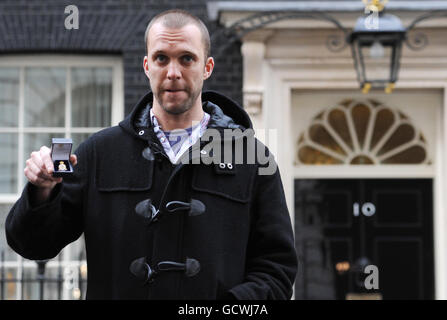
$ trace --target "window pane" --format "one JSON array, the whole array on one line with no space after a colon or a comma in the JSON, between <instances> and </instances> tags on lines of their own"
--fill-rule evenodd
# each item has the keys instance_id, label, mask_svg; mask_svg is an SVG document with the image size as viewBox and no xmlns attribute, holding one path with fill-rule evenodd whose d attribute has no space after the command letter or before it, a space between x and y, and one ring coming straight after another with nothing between
<instances>
[{"instance_id":1,"label":"window pane","mask_svg":"<svg viewBox=\"0 0 447 320\"><path fill-rule=\"evenodd\" d=\"M370 47L362 47L363 61L364 59L366 81L378 80L380 79L384 80L389 79L390 75L390 66L392 54L392 50L390 46L383 46L383 52L379 53L380 54L371 53Z\"/></svg>"},{"instance_id":2,"label":"window pane","mask_svg":"<svg viewBox=\"0 0 447 320\"><path fill-rule=\"evenodd\" d=\"M304 146L299 149L299 151L298 156L301 162L305 164L321 165L322 164L339 164L343 163L338 159L334 158L333 157L322 152L310 146Z\"/></svg>"},{"instance_id":3,"label":"window pane","mask_svg":"<svg viewBox=\"0 0 447 320\"><path fill-rule=\"evenodd\" d=\"M329 113L328 117L328 121L331 126L345 143L352 149L354 148L349 129L348 121L346 117L346 115L343 111L338 109L334 109Z\"/></svg>"},{"instance_id":4,"label":"window pane","mask_svg":"<svg viewBox=\"0 0 447 320\"><path fill-rule=\"evenodd\" d=\"M25 126L40 127L63 127L65 116L65 90L66 86L65 81L66 68L25 68Z\"/></svg>"},{"instance_id":5,"label":"window pane","mask_svg":"<svg viewBox=\"0 0 447 320\"><path fill-rule=\"evenodd\" d=\"M0 263L3 258L5 262L6 261L17 261L18 256L9 246L6 241L5 228L5 224L6 218L12 206L12 204L0 204Z\"/></svg>"},{"instance_id":6,"label":"window pane","mask_svg":"<svg viewBox=\"0 0 447 320\"><path fill-rule=\"evenodd\" d=\"M377 113L375 121L373 133L371 141L371 149L375 147L380 140L387 132L392 126L396 120L394 114L391 110L387 109L382 109Z\"/></svg>"},{"instance_id":7,"label":"window pane","mask_svg":"<svg viewBox=\"0 0 447 320\"><path fill-rule=\"evenodd\" d=\"M422 146L417 146L417 145L409 148L389 158L384 159L381 163L388 164L403 164L401 163L410 164L416 164L424 162L427 156L426 151Z\"/></svg>"},{"instance_id":8,"label":"window pane","mask_svg":"<svg viewBox=\"0 0 447 320\"><path fill-rule=\"evenodd\" d=\"M19 68L0 68L0 127L13 127L18 125L18 118L19 96Z\"/></svg>"},{"instance_id":9,"label":"window pane","mask_svg":"<svg viewBox=\"0 0 447 320\"><path fill-rule=\"evenodd\" d=\"M52 138L63 138L66 136L62 133L27 133L23 136L25 137L24 142L25 145L24 150L25 157L27 160L31 152L39 150L44 145L50 148L51 148L51 142Z\"/></svg>"},{"instance_id":10,"label":"window pane","mask_svg":"<svg viewBox=\"0 0 447 320\"><path fill-rule=\"evenodd\" d=\"M103 127L110 126L111 116L112 88L112 68L73 68L71 73L72 77L71 85L72 89L72 127Z\"/></svg>"},{"instance_id":11,"label":"window pane","mask_svg":"<svg viewBox=\"0 0 447 320\"><path fill-rule=\"evenodd\" d=\"M38 300L40 297L40 290L39 283L36 281L37 277L37 264L36 266L30 267L25 267L23 270L22 280L23 282L23 290L22 292L23 296L23 300Z\"/></svg>"},{"instance_id":12,"label":"window pane","mask_svg":"<svg viewBox=\"0 0 447 320\"><path fill-rule=\"evenodd\" d=\"M364 142L365 139L371 113L370 108L367 106L360 103L358 104L352 108L352 118L357 135L357 138L361 147L362 148L363 148Z\"/></svg>"},{"instance_id":13,"label":"window pane","mask_svg":"<svg viewBox=\"0 0 447 320\"><path fill-rule=\"evenodd\" d=\"M1 154L0 159L0 193L18 193L17 186L17 162L18 154L17 149L18 139L18 135L14 133L0 133L0 150Z\"/></svg>"},{"instance_id":14,"label":"window pane","mask_svg":"<svg viewBox=\"0 0 447 320\"><path fill-rule=\"evenodd\" d=\"M405 123L400 125L388 139L384 146L378 151L378 155L382 155L389 151L399 147L415 139L416 133L415 129L411 124Z\"/></svg>"},{"instance_id":15,"label":"window pane","mask_svg":"<svg viewBox=\"0 0 447 320\"><path fill-rule=\"evenodd\" d=\"M315 124L310 127L309 132L309 137L316 143L326 147L340 154L344 155L345 151L343 150L332 136L323 125L319 124Z\"/></svg>"},{"instance_id":16,"label":"window pane","mask_svg":"<svg viewBox=\"0 0 447 320\"><path fill-rule=\"evenodd\" d=\"M5 267L0 274L0 279L3 279L3 276L5 282L3 288L2 286L3 292L0 293L0 298L2 297L6 300L16 300L17 290L17 286L19 286L20 282L15 281L17 278L17 270L18 269L14 268Z\"/></svg>"},{"instance_id":17,"label":"window pane","mask_svg":"<svg viewBox=\"0 0 447 320\"><path fill-rule=\"evenodd\" d=\"M63 275L63 271L62 267L56 266L58 267L49 267L47 263L45 271L45 276L46 280L44 284L44 300L58 300L62 299L63 295L63 281L64 283Z\"/></svg>"},{"instance_id":18,"label":"window pane","mask_svg":"<svg viewBox=\"0 0 447 320\"><path fill-rule=\"evenodd\" d=\"M75 133L77 134L72 134L73 146L73 152L78 148L80 144L93 134L94 133Z\"/></svg>"}]
</instances>

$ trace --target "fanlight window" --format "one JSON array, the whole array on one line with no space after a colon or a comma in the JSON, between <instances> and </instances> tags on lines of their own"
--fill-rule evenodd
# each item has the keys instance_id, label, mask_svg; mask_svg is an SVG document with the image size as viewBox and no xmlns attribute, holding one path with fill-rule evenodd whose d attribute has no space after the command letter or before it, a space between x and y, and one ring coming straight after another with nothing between
<instances>
[{"instance_id":1,"label":"fanlight window","mask_svg":"<svg viewBox=\"0 0 447 320\"><path fill-rule=\"evenodd\" d=\"M422 133L416 128L408 117L398 110L390 108L372 100L361 101L345 100L338 105L327 109L315 116L308 128L299 135L296 160L298 164L326 165L331 164L425 164L429 163L427 152L427 143Z\"/></svg>"}]
</instances>

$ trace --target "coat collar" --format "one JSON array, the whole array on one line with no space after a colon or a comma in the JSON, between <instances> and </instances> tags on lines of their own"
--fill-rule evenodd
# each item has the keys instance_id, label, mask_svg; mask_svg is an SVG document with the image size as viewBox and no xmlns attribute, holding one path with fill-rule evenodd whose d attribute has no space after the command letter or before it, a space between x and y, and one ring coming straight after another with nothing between
<instances>
[{"instance_id":1,"label":"coat collar","mask_svg":"<svg viewBox=\"0 0 447 320\"><path fill-rule=\"evenodd\" d=\"M238 128L243 130L250 128L252 129L252 123L246 111L235 102L229 98L221 94L214 91L206 91L202 93L203 108L205 112L209 113L211 117L207 127L212 128L229 128L234 129ZM149 131L153 131L149 115L150 115L150 108L152 107L153 95L151 91L142 97L129 115L118 125L128 133L137 136L140 129L145 128L149 129Z\"/></svg>"}]
</instances>

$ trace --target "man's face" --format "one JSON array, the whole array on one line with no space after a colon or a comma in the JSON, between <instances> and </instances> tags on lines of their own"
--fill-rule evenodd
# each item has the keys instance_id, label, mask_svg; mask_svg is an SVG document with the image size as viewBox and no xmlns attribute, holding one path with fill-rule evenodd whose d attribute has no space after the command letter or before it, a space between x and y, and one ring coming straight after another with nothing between
<instances>
[{"instance_id":1,"label":"man's face","mask_svg":"<svg viewBox=\"0 0 447 320\"><path fill-rule=\"evenodd\" d=\"M155 23L151 28L148 35L148 54L144 59L144 66L145 72L150 81L150 85L155 98L154 103L158 103L163 110L171 114L180 114L192 108L200 96L203 85L203 81L210 76L214 66L214 61L210 56L205 62L204 46L199 28L192 24L183 27L179 29L171 29L167 28L160 23Z\"/></svg>"}]
</instances>

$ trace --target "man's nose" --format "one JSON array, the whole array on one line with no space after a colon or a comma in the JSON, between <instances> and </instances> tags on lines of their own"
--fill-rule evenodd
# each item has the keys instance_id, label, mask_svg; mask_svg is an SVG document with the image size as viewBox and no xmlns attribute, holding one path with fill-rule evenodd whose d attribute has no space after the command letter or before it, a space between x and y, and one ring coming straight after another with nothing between
<instances>
[{"instance_id":1,"label":"man's nose","mask_svg":"<svg viewBox=\"0 0 447 320\"><path fill-rule=\"evenodd\" d=\"M168 71L167 76L169 80L177 80L181 78L181 72L179 67L175 62L171 62L168 66Z\"/></svg>"}]
</instances>

